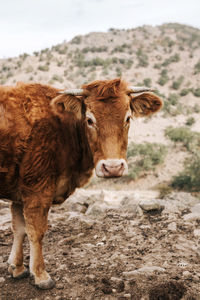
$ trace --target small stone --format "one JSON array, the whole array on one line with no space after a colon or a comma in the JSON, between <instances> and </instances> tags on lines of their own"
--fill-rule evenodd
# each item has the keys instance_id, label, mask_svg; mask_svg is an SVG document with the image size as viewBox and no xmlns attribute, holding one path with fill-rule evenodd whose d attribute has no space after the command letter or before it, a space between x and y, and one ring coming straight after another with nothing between
<instances>
[{"instance_id":1,"label":"small stone","mask_svg":"<svg viewBox=\"0 0 200 300\"><path fill-rule=\"evenodd\" d=\"M173 222L168 225L168 229L173 232L174 232L178 229L177 228L176 222Z\"/></svg>"},{"instance_id":2,"label":"small stone","mask_svg":"<svg viewBox=\"0 0 200 300\"><path fill-rule=\"evenodd\" d=\"M1 277L0 278L0 284L4 283L5 282L5 278Z\"/></svg>"},{"instance_id":3,"label":"small stone","mask_svg":"<svg viewBox=\"0 0 200 300\"><path fill-rule=\"evenodd\" d=\"M131 299L131 294L127 294L129 293L123 295L123 296L128 299Z\"/></svg>"},{"instance_id":4,"label":"small stone","mask_svg":"<svg viewBox=\"0 0 200 300\"><path fill-rule=\"evenodd\" d=\"M185 221L193 221L200 220L200 213L190 213L183 216L183 217Z\"/></svg>"},{"instance_id":5,"label":"small stone","mask_svg":"<svg viewBox=\"0 0 200 300\"><path fill-rule=\"evenodd\" d=\"M91 280L94 280L95 279L95 275L91 274L87 275L87 278Z\"/></svg>"},{"instance_id":6,"label":"small stone","mask_svg":"<svg viewBox=\"0 0 200 300\"><path fill-rule=\"evenodd\" d=\"M165 269L157 266L145 266L147 267L143 267L136 270L127 272L123 272L123 275L126 277L130 277L140 274L147 274L155 272L155 271L160 272L165 272Z\"/></svg>"},{"instance_id":7,"label":"small stone","mask_svg":"<svg viewBox=\"0 0 200 300\"><path fill-rule=\"evenodd\" d=\"M156 199L152 199L150 200L144 200L140 201L139 205L142 210L146 211L150 211L155 210L160 211L164 209L164 205L160 203L161 202Z\"/></svg>"},{"instance_id":8,"label":"small stone","mask_svg":"<svg viewBox=\"0 0 200 300\"><path fill-rule=\"evenodd\" d=\"M189 271L183 271L183 275L184 277L188 277L192 275L191 274Z\"/></svg>"},{"instance_id":9,"label":"small stone","mask_svg":"<svg viewBox=\"0 0 200 300\"><path fill-rule=\"evenodd\" d=\"M111 279L111 282L116 283L118 283L122 281L122 279L120 278L115 277L111 277L110 281Z\"/></svg>"},{"instance_id":10,"label":"small stone","mask_svg":"<svg viewBox=\"0 0 200 300\"><path fill-rule=\"evenodd\" d=\"M195 229L194 232L194 236L196 237L200 237L200 229Z\"/></svg>"}]
</instances>

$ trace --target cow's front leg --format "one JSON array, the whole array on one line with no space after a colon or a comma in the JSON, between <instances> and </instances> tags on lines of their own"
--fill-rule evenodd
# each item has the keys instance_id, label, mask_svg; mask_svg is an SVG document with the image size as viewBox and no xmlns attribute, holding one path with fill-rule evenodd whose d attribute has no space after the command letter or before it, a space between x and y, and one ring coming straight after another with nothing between
<instances>
[{"instance_id":1,"label":"cow's front leg","mask_svg":"<svg viewBox=\"0 0 200 300\"><path fill-rule=\"evenodd\" d=\"M23 207L21 204L17 204L13 202L11 205L12 225L12 229L14 236L14 238L11 252L8 260L9 266L8 270L11 275L15 278L21 278L26 277L29 275L29 271L24 267L23 262L23 243L25 235L25 223L23 213Z\"/></svg>"},{"instance_id":2,"label":"cow's front leg","mask_svg":"<svg viewBox=\"0 0 200 300\"><path fill-rule=\"evenodd\" d=\"M30 245L30 272L34 277L35 281L35 285L39 288L44 289L48 289L54 287L54 282L51 278L49 274L45 270L45 265L42 252L42 240L44 235L47 228L47 222L48 212L50 207L51 201L42 197L32 197L28 199L24 199L24 214L26 226L26 233L27 233Z\"/></svg>"}]
</instances>

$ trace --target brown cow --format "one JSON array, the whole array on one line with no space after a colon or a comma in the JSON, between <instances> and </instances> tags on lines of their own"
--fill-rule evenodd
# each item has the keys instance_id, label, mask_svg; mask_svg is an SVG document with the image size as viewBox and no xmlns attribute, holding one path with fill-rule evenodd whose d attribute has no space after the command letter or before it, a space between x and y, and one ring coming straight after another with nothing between
<instances>
[{"instance_id":1,"label":"brown cow","mask_svg":"<svg viewBox=\"0 0 200 300\"><path fill-rule=\"evenodd\" d=\"M42 239L47 228L47 215L51 205L61 203L78 188L87 183L92 174L94 167L98 177L120 177L127 172L126 156L128 132L131 118L148 115L159 110L162 104L160 98L154 94L145 92L136 96L132 93L147 90L128 87L127 83L120 79L106 81L98 81L83 86L82 90L68 91L63 92L52 87L38 84L19 84L15 87L0 87L0 198L6 198L11 200L12 228L14 235L14 240L9 260L9 271L14 278L20 278L29 274L23 263L23 240L27 233L30 245L30 271L34 277L36 286L43 289L50 288L55 284L46 271L42 253Z\"/></svg>"}]
</instances>

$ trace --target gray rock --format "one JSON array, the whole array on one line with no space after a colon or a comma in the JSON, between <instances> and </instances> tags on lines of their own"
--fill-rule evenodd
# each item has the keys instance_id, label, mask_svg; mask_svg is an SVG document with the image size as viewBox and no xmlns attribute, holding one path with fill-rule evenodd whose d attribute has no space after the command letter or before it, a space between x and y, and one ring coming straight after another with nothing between
<instances>
[{"instance_id":1,"label":"gray rock","mask_svg":"<svg viewBox=\"0 0 200 300\"><path fill-rule=\"evenodd\" d=\"M190 213L185 215L184 214L183 219L186 221L193 221L200 220L200 213Z\"/></svg>"},{"instance_id":2,"label":"gray rock","mask_svg":"<svg viewBox=\"0 0 200 300\"><path fill-rule=\"evenodd\" d=\"M195 229L194 232L194 236L196 237L200 237L200 229Z\"/></svg>"},{"instance_id":3,"label":"gray rock","mask_svg":"<svg viewBox=\"0 0 200 300\"><path fill-rule=\"evenodd\" d=\"M124 296L123 294L124 298L129 299L131 299L132 295L131 297L131 294L124 294Z\"/></svg>"},{"instance_id":4,"label":"gray rock","mask_svg":"<svg viewBox=\"0 0 200 300\"><path fill-rule=\"evenodd\" d=\"M188 277L192 275L191 274L189 271L183 271L183 275L184 277Z\"/></svg>"},{"instance_id":5,"label":"gray rock","mask_svg":"<svg viewBox=\"0 0 200 300\"><path fill-rule=\"evenodd\" d=\"M200 203L197 204L191 208L191 212L194 213L199 213L200 215Z\"/></svg>"},{"instance_id":6,"label":"gray rock","mask_svg":"<svg viewBox=\"0 0 200 300\"><path fill-rule=\"evenodd\" d=\"M99 217L103 216L105 212L106 208L107 209L109 208L104 204L101 205L97 204L93 204L92 206L91 204L86 212L86 215L88 215L96 218Z\"/></svg>"},{"instance_id":7,"label":"gray rock","mask_svg":"<svg viewBox=\"0 0 200 300\"><path fill-rule=\"evenodd\" d=\"M1 277L0 278L0 284L4 283L5 282L5 278Z\"/></svg>"},{"instance_id":8,"label":"gray rock","mask_svg":"<svg viewBox=\"0 0 200 300\"><path fill-rule=\"evenodd\" d=\"M177 230L177 226L176 222L173 222L168 225L168 229L173 232L175 232Z\"/></svg>"},{"instance_id":9,"label":"gray rock","mask_svg":"<svg viewBox=\"0 0 200 300\"><path fill-rule=\"evenodd\" d=\"M120 202L120 206L122 207L123 211L124 211L136 214L140 211L138 211L138 206L134 198L127 196L125 196L125 198L124 196Z\"/></svg>"},{"instance_id":10,"label":"gray rock","mask_svg":"<svg viewBox=\"0 0 200 300\"><path fill-rule=\"evenodd\" d=\"M159 200L155 199L146 199L148 200L143 200L139 202L139 205L141 209L145 211L158 210L162 210L164 209L164 205L162 204L161 203Z\"/></svg>"},{"instance_id":11,"label":"gray rock","mask_svg":"<svg viewBox=\"0 0 200 300\"><path fill-rule=\"evenodd\" d=\"M127 272L123 272L123 275L126 277L130 277L140 274L147 274L155 272L165 272L165 269L157 266L145 266L147 267L143 267L136 270Z\"/></svg>"}]
</instances>

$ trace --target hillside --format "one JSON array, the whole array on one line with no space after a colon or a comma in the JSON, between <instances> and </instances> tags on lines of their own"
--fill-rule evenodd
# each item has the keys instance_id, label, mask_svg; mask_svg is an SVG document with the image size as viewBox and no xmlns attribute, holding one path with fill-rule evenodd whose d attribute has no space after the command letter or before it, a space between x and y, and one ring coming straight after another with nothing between
<instances>
[{"instance_id":1,"label":"hillside","mask_svg":"<svg viewBox=\"0 0 200 300\"><path fill-rule=\"evenodd\" d=\"M33 56L24 53L18 57L0 60L0 83L8 85L14 84L18 81L47 83L59 87L79 87L84 83L99 79L110 79L120 76L135 85L145 85L154 87L165 102L164 108L157 116L144 120L134 120L130 132L130 142L134 141L137 145L145 142L165 145L168 150L158 163L154 163L150 152L141 168L140 149L135 157L130 157L130 165L132 169L135 162L139 169L132 172L130 177L123 181L117 181L117 185L125 184L127 188L149 189L169 181L182 169L185 158L192 154L181 143L175 144L165 135L166 128L170 126L187 126L189 131L200 131L200 121L198 116L200 109L200 29L174 23L155 27L145 26L127 30L119 30L111 28L107 33L96 32L81 36L77 36L69 42L64 42L49 49L45 49L40 52L34 52ZM99 181L95 178L91 186L95 188ZM108 186L112 184L101 180L102 185ZM154 152L156 146L147 146ZM157 154L162 156L162 151L158 149Z\"/></svg>"}]
</instances>

